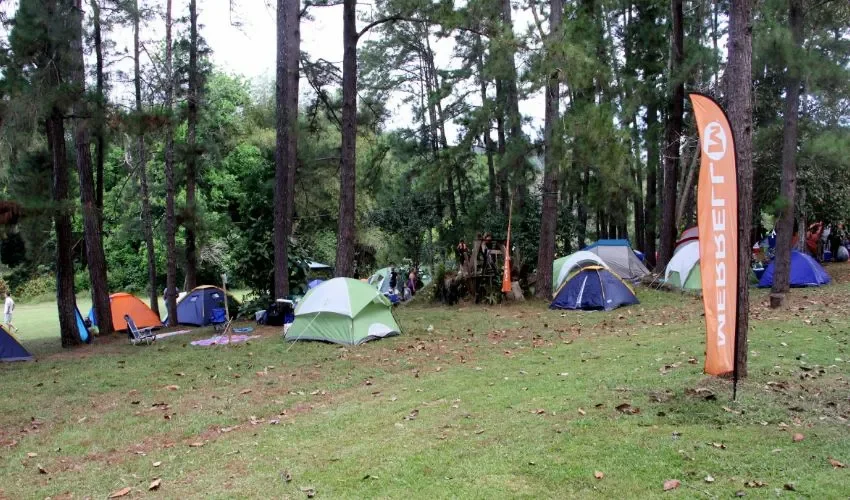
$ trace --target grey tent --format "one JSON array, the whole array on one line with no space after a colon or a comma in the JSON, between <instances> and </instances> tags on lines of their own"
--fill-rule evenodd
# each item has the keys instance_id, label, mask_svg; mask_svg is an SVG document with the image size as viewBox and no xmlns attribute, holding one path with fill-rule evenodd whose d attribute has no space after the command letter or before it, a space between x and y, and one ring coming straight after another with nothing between
<instances>
[{"instance_id":1,"label":"grey tent","mask_svg":"<svg viewBox=\"0 0 850 500\"><path fill-rule=\"evenodd\" d=\"M636 280L650 273L649 271L631 247L629 240L599 240L584 249L584 250L595 254L601 258L608 266L613 271L624 280Z\"/></svg>"}]
</instances>

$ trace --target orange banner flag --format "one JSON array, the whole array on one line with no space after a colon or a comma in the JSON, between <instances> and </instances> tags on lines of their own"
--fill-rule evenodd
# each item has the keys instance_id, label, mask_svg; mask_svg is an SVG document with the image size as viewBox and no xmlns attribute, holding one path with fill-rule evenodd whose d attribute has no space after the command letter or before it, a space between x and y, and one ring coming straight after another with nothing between
<instances>
[{"instance_id":1,"label":"orange banner flag","mask_svg":"<svg viewBox=\"0 0 850 500\"><path fill-rule=\"evenodd\" d=\"M700 266L706 325L706 347L705 372L712 375L724 375L734 372L737 307L738 237L737 183L737 170L733 131L725 113L712 98L699 94L690 94L700 139L701 161L698 189L697 215L699 231Z\"/></svg>"},{"instance_id":2,"label":"orange banner flag","mask_svg":"<svg viewBox=\"0 0 850 500\"><path fill-rule=\"evenodd\" d=\"M509 206L509 218L507 232L507 239L505 248L504 265L502 285L501 291L504 293L510 293L512 289L511 268L511 230L512 208L512 197Z\"/></svg>"}]
</instances>

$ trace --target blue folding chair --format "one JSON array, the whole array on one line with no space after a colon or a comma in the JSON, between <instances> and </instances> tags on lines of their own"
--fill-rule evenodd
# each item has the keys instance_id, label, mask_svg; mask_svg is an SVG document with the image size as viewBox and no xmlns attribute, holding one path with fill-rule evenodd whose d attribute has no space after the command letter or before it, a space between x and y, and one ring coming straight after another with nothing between
<instances>
[{"instance_id":1,"label":"blue folding chair","mask_svg":"<svg viewBox=\"0 0 850 500\"><path fill-rule=\"evenodd\" d=\"M224 308L214 308L212 310L210 320L213 325L216 332L219 332L224 330L227 323L227 317L226 312Z\"/></svg>"}]
</instances>

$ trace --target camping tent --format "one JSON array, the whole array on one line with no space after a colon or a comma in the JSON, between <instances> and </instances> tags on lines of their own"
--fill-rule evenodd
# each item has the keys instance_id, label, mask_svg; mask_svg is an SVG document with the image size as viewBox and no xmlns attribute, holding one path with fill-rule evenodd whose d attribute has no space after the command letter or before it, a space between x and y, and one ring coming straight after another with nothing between
<instances>
[{"instance_id":1,"label":"camping tent","mask_svg":"<svg viewBox=\"0 0 850 500\"><path fill-rule=\"evenodd\" d=\"M285 335L285 339L290 341L303 340L316 340L351 345L357 345L375 339L400 334L400 329L392 315L389 300L373 287L368 284L349 278L334 278L309 291L296 308L294 321Z\"/></svg>"},{"instance_id":2,"label":"camping tent","mask_svg":"<svg viewBox=\"0 0 850 500\"><path fill-rule=\"evenodd\" d=\"M391 267L385 267L377 271L368 279L368 283L378 289L379 293L388 293L390 289L390 281Z\"/></svg>"},{"instance_id":3,"label":"camping tent","mask_svg":"<svg viewBox=\"0 0 850 500\"><path fill-rule=\"evenodd\" d=\"M631 288L618 277L608 270L599 266L590 266L582 269L570 276L557 292L554 300L549 307L555 309L610 310L620 307L639 303Z\"/></svg>"},{"instance_id":4,"label":"camping tent","mask_svg":"<svg viewBox=\"0 0 850 500\"><path fill-rule=\"evenodd\" d=\"M615 272L620 277L626 280L636 280L646 275L650 272L638 257L632 249L628 240L621 239L619 240L600 240L585 248L586 251L596 254L607 264L608 268Z\"/></svg>"},{"instance_id":5,"label":"camping tent","mask_svg":"<svg viewBox=\"0 0 850 500\"><path fill-rule=\"evenodd\" d=\"M136 297L130 294L122 292L109 295L110 302L111 314L113 326L116 331L120 331L128 329L128 325L124 319L124 315L129 315L133 320L137 327L141 328L162 326L162 322L158 315L151 310L146 304ZM92 324L97 325L94 307L92 307L89 312L88 317Z\"/></svg>"},{"instance_id":6,"label":"camping tent","mask_svg":"<svg viewBox=\"0 0 850 500\"><path fill-rule=\"evenodd\" d=\"M594 253L586 251L579 251L570 255L556 259L553 263L553 275L552 273L553 285L552 290L556 292L570 274L577 269L589 265L597 265L605 268L609 268L602 259Z\"/></svg>"},{"instance_id":7,"label":"camping tent","mask_svg":"<svg viewBox=\"0 0 850 500\"><path fill-rule=\"evenodd\" d=\"M4 362L19 361L25 361L33 359L32 355L18 342L16 338L6 331L4 327L0 326L0 361Z\"/></svg>"},{"instance_id":8,"label":"camping tent","mask_svg":"<svg viewBox=\"0 0 850 500\"><path fill-rule=\"evenodd\" d=\"M691 240L678 248L665 269L665 281L672 286L682 289L696 291L701 290L701 276L700 263L699 244L698 240Z\"/></svg>"},{"instance_id":9,"label":"camping tent","mask_svg":"<svg viewBox=\"0 0 850 500\"><path fill-rule=\"evenodd\" d=\"M179 301L177 305L177 313L178 323L182 325L205 326L211 324L213 309L224 308L225 294L220 288L206 285L198 287L192 290ZM235 314L236 310L236 304L232 297L228 297L231 315Z\"/></svg>"},{"instance_id":10,"label":"camping tent","mask_svg":"<svg viewBox=\"0 0 850 500\"><path fill-rule=\"evenodd\" d=\"M693 226L683 231L679 238L676 242L675 246L674 253L678 251L681 247L691 242L698 241L699 235L699 231L697 226Z\"/></svg>"},{"instance_id":11,"label":"camping tent","mask_svg":"<svg viewBox=\"0 0 850 500\"><path fill-rule=\"evenodd\" d=\"M821 286L830 283L831 278L819 263L815 259L808 255L797 251L791 251L790 274L790 286L795 287L806 287ZM772 286L775 266L775 258L768 266L760 278L758 286L764 288Z\"/></svg>"}]
</instances>

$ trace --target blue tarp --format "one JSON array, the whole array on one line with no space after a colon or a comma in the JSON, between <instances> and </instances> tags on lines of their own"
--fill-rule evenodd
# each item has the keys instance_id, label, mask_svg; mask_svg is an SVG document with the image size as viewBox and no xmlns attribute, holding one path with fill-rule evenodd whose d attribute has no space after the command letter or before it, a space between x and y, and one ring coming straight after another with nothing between
<instances>
[{"instance_id":1,"label":"blue tarp","mask_svg":"<svg viewBox=\"0 0 850 500\"><path fill-rule=\"evenodd\" d=\"M2 327L0 327L0 361L7 362L33 360L32 355L10 334Z\"/></svg>"},{"instance_id":2,"label":"blue tarp","mask_svg":"<svg viewBox=\"0 0 850 500\"><path fill-rule=\"evenodd\" d=\"M808 255L797 251L791 251L790 279L790 286L795 287L808 287L821 286L830 283L831 278L819 263L815 259ZM775 264L775 259L773 259L760 278L758 286L764 288L772 286Z\"/></svg>"},{"instance_id":3,"label":"blue tarp","mask_svg":"<svg viewBox=\"0 0 850 500\"><path fill-rule=\"evenodd\" d=\"M624 282L608 270L601 268L593 268L580 271L567 280L558 291L550 308L555 309L610 310L620 307L639 303L638 299Z\"/></svg>"},{"instance_id":4,"label":"blue tarp","mask_svg":"<svg viewBox=\"0 0 850 500\"><path fill-rule=\"evenodd\" d=\"M309 290L314 288L323 282L325 280L319 279L314 279L307 284L307 289Z\"/></svg>"},{"instance_id":5,"label":"blue tarp","mask_svg":"<svg viewBox=\"0 0 850 500\"><path fill-rule=\"evenodd\" d=\"M84 343L91 343L92 339L84 320L78 308L77 309L75 305L75 310L76 324L80 338Z\"/></svg>"},{"instance_id":6,"label":"blue tarp","mask_svg":"<svg viewBox=\"0 0 850 500\"><path fill-rule=\"evenodd\" d=\"M600 239L590 245L586 246L583 250L588 250L600 246L614 246L618 247L625 246L631 247L629 240L623 239Z\"/></svg>"}]
</instances>

